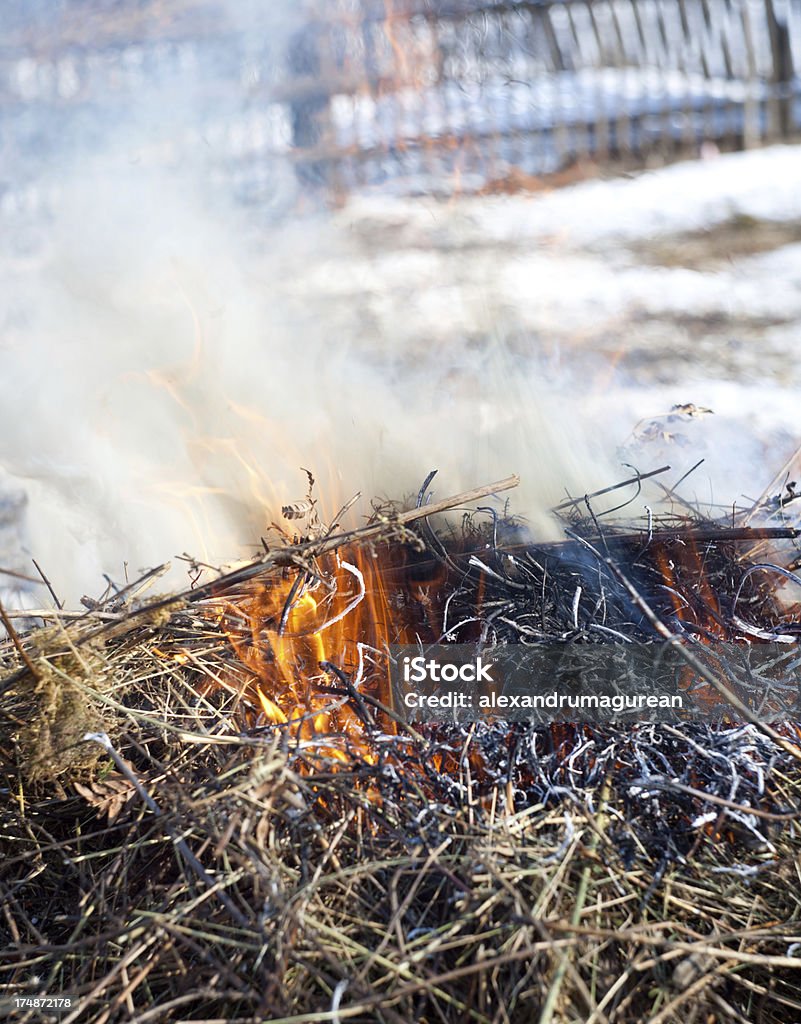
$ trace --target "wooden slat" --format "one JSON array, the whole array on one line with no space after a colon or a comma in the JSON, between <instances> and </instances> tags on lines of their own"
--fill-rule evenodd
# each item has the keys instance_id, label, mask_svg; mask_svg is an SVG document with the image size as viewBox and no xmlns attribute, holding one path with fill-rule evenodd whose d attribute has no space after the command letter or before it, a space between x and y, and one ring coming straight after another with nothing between
<instances>
[{"instance_id":1,"label":"wooden slat","mask_svg":"<svg viewBox=\"0 0 801 1024\"><path fill-rule=\"evenodd\" d=\"M789 138L798 128L793 122L791 32L801 31L801 21L793 7L793 26L782 23L783 6L777 0L763 0L761 17L753 16L759 8L741 0L363 0L357 9L350 0L314 0L311 19L300 34L296 34L295 45L300 47L282 78L263 84L249 93L251 107L255 102L282 106L293 126L294 158L346 189L354 174L366 181L379 165L413 165L437 176L446 162L457 168L473 166L489 176L520 164L525 171L540 168L543 149L554 150L563 161L578 156L627 155L644 147L667 157L680 144L687 148L705 137L735 136L735 119L744 145L750 148L764 139L760 104L754 90L761 84L773 90L768 102L768 138ZM84 17L90 4L77 0L42 30L19 26L7 35L0 50L0 72L4 54L7 81L22 51L53 68L65 57L75 61L79 81L88 75L82 62L91 52L188 39L198 44L201 60L222 40L218 0L142 0L92 20ZM586 69L614 68L622 74L640 75L646 68L658 68L663 86L655 117L630 110L622 99L614 108L607 104L600 74L592 97L593 113L552 109L552 123L529 128L516 112L527 81L535 94L543 76L548 76L558 95L561 84ZM472 83L461 94L442 62L442 46L461 48L470 67L480 67L483 45L489 53L486 74L503 77L503 54L518 55L514 73L523 80L494 91L491 109L484 94L486 124L475 118ZM331 102L356 108L366 95L381 105L381 125L370 124L359 149L359 127L354 116L353 139L335 138ZM671 100L666 84L676 73L704 77L710 83L700 106L688 89L685 99ZM743 82L748 96L744 102L714 98L710 84L719 80ZM42 108L80 109L80 103L53 94L36 97ZM7 89L0 102L8 110L28 102ZM443 139L427 139L426 109L431 119L439 122ZM657 126L657 137L643 140L642 129L646 118ZM686 125L682 139L676 139L675 115L682 112ZM405 114L406 97L417 95L417 108ZM302 35L308 48L305 61L296 35Z\"/></svg>"},{"instance_id":2,"label":"wooden slat","mask_svg":"<svg viewBox=\"0 0 801 1024\"><path fill-rule=\"evenodd\" d=\"M772 95L769 107L769 136L774 139L781 139L789 137L792 127L792 99L790 93L790 86L793 76L793 66L789 38L789 29L784 20L778 17L774 0L764 0L772 59L773 72L771 81Z\"/></svg>"},{"instance_id":3,"label":"wooden slat","mask_svg":"<svg viewBox=\"0 0 801 1024\"><path fill-rule=\"evenodd\" d=\"M754 94L758 84L756 53L750 14L748 4L742 4L740 11L742 23L747 65L747 89L743 115L744 119L743 146L746 150L754 148L760 143L762 136L759 121L759 104Z\"/></svg>"}]
</instances>

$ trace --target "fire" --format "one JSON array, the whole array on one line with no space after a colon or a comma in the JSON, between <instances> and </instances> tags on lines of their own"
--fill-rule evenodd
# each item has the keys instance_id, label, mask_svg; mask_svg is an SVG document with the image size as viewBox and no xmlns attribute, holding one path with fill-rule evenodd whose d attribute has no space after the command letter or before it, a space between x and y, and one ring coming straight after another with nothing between
<instances>
[{"instance_id":1,"label":"fire","mask_svg":"<svg viewBox=\"0 0 801 1024\"><path fill-rule=\"evenodd\" d=\"M633 610L628 593L609 576L588 571L584 548L572 542L535 544L521 538L512 519L500 532L496 516L482 526L466 516L461 533L438 539L428 526L417 536L407 525L516 483L515 477L448 500L381 517L348 535L337 525L349 506L321 525L310 472L307 499L283 507L283 517L297 528L281 558L259 559L203 588L200 606L223 634L225 651L234 653L213 681L237 695L247 728L276 726L292 735L309 754L341 761L354 754L369 762L377 758L376 736L393 732L402 717L393 706L389 656L392 645L529 643L595 642L585 612L593 603L615 626L604 631L618 636L628 623L645 642L659 639L629 620ZM637 579L643 599L666 628L705 644L771 642L788 613L775 601L775 587L758 574L772 567L751 562L754 541L796 535L796 530L680 524L647 533L608 533L609 552ZM721 701L719 690L688 666L679 682L702 700ZM553 726L550 737L557 748L573 726ZM738 614L738 603L764 625L751 625Z\"/></svg>"},{"instance_id":2,"label":"fire","mask_svg":"<svg viewBox=\"0 0 801 1024\"><path fill-rule=\"evenodd\" d=\"M309 567L269 573L215 599L212 607L249 679L243 696L268 724L295 726L297 738L326 754L341 759L345 748L355 746L363 757L370 756L366 739L367 723L360 715L356 695L366 694L374 704L393 710L388 677L387 649L391 644L413 642L418 626L424 628L429 580L410 581L402 563L403 555L384 545L379 548L342 546L338 551L316 558ZM387 716L381 727L393 732L392 720Z\"/></svg>"},{"instance_id":3,"label":"fire","mask_svg":"<svg viewBox=\"0 0 801 1024\"><path fill-rule=\"evenodd\" d=\"M652 555L654 568L661 577L661 585L668 602L661 612L667 621L673 612L676 627L692 637L692 641L710 649L717 644L760 644L776 642L780 639L772 627L782 623L792 636L799 617L799 605L784 605L776 587L754 574L753 545L743 551L727 545L725 531L721 534L724 550L728 547L729 569L721 579L719 566L715 577L710 566L720 559L719 541L699 539L689 530L666 543L654 543ZM721 697L718 690L688 665L681 669L679 684L681 689L692 692L696 699L710 706L719 704ZM746 607L757 609L757 623L750 623L738 616L738 597ZM768 545L769 558L782 562L781 550L764 539L759 546ZM772 572L774 567L763 563L760 569ZM726 684L725 674L716 672L721 683Z\"/></svg>"},{"instance_id":4,"label":"fire","mask_svg":"<svg viewBox=\"0 0 801 1024\"><path fill-rule=\"evenodd\" d=\"M685 624L697 627L699 641L705 644L728 639L728 632L723 628L719 614L719 606L703 568L703 558L695 542L689 541L680 548L672 544L669 549L660 545L655 552L655 563L662 576L664 586L677 619ZM681 671L679 686L682 690L695 692L696 696L711 704L717 703L719 696L709 684L702 684L689 666L685 666ZM684 584L683 577L685 573L698 582L694 593Z\"/></svg>"},{"instance_id":5,"label":"fire","mask_svg":"<svg viewBox=\"0 0 801 1024\"><path fill-rule=\"evenodd\" d=\"M697 626L702 640L730 640L729 632L722 624L718 599L712 589L703 565L703 556L695 540L689 538L680 545L671 545L669 549L660 545L655 549L655 562L663 578L663 583L677 617L685 623ZM694 582L692 589L686 585L685 576Z\"/></svg>"}]
</instances>

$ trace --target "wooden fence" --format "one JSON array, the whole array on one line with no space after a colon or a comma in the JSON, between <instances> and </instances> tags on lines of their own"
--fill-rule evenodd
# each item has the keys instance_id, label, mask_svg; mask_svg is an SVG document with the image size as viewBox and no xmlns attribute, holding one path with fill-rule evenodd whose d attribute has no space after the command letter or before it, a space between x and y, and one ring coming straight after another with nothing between
<instances>
[{"instance_id":1,"label":"wooden fence","mask_svg":"<svg viewBox=\"0 0 801 1024\"><path fill-rule=\"evenodd\" d=\"M520 175L548 176L582 159L638 165L699 151L704 144L746 148L801 135L801 0L312 0L242 6L252 11L249 21L231 20L238 4L218 5L215 0L77 0L54 6L47 0L7 0L5 36L0 44L0 114L5 168L17 169L16 184L0 178L0 212L30 192L40 171L63 159L65 142L76 150L105 136L96 126L144 122L155 111L165 119L164 136L150 150L179 168L200 156L210 161L209 173L248 202L266 204L276 195L276 180L299 182L305 195L375 186L400 192L478 190ZM191 112L169 116L192 96Z\"/></svg>"},{"instance_id":2,"label":"wooden fence","mask_svg":"<svg viewBox=\"0 0 801 1024\"><path fill-rule=\"evenodd\" d=\"M517 171L532 175L550 175L584 156L599 162L620 159L635 163L699 151L705 142L728 148L745 148L796 137L801 129L801 91L795 69L801 58L801 3L773 0L457 0L329 0L317 6L318 19L298 36L289 58L289 76L273 96L291 109L294 159L301 175L345 189L382 183L402 188L482 188Z\"/></svg>"}]
</instances>

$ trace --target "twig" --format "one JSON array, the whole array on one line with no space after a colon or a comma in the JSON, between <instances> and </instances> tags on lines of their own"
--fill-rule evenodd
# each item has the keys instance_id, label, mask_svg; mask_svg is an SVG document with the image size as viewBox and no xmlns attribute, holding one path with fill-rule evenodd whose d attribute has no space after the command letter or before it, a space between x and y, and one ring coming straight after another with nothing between
<instances>
[{"instance_id":1,"label":"twig","mask_svg":"<svg viewBox=\"0 0 801 1024\"><path fill-rule=\"evenodd\" d=\"M670 489L674 493L680 485L697 469L705 462L705 458L701 458L680 477L673 485Z\"/></svg>"},{"instance_id":2,"label":"twig","mask_svg":"<svg viewBox=\"0 0 801 1024\"><path fill-rule=\"evenodd\" d=\"M60 611L63 607L63 602L60 601L55 592L51 582L38 563L35 559L31 559L38 573L48 590L56 605L56 606Z\"/></svg>"},{"instance_id":3,"label":"twig","mask_svg":"<svg viewBox=\"0 0 801 1024\"><path fill-rule=\"evenodd\" d=\"M732 528L717 526L703 527L656 531L652 535L653 541L697 541L702 542L729 541L734 542L779 539L795 539L801 536L801 528L785 527L756 527Z\"/></svg>"},{"instance_id":4,"label":"twig","mask_svg":"<svg viewBox=\"0 0 801 1024\"><path fill-rule=\"evenodd\" d=\"M577 498L572 498L568 499L551 509L552 512L558 512L570 507L580 505L588 499L594 498L615 491L631 484L635 484L670 470L671 466L667 465L649 472L637 475L615 484Z\"/></svg>"},{"instance_id":5,"label":"twig","mask_svg":"<svg viewBox=\"0 0 801 1024\"><path fill-rule=\"evenodd\" d=\"M721 975L730 970L737 962L732 960L716 966L714 970L706 971L693 983L681 991L673 998L657 1013L649 1017L645 1024L666 1024L673 1019L679 1018L676 1012L688 999L697 999L704 989L714 982L720 980Z\"/></svg>"},{"instance_id":6,"label":"twig","mask_svg":"<svg viewBox=\"0 0 801 1024\"><path fill-rule=\"evenodd\" d=\"M758 498L756 500L747 514L745 519L746 525L764 504L770 496L772 491L780 484L782 479L791 470L793 465L801 456L801 445L792 454L786 462L774 476Z\"/></svg>"},{"instance_id":7,"label":"twig","mask_svg":"<svg viewBox=\"0 0 801 1024\"><path fill-rule=\"evenodd\" d=\"M19 618L54 619L58 621L76 620L94 620L112 622L118 622L124 619L124 612L104 612L96 610L69 611L63 609L33 608L18 610L7 610L6 614L10 619Z\"/></svg>"},{"instance_id":8,"label":"twig","mask_svg":"<svg viewBox=\"0 0 801 1024\"><path fill-rule=\"evenodd\" d=\"M346 673L330 662L322 660L319 664L323 670L332 674L342 683L343 690L336 687L318 687L317 692L341 696L347 696L355 704L357 712L362 721L370 731L375 730L376 726L368 711L362 696Z\"/></svg>"},{"instance_id":9,"label":"twig","mask_svg":"<svg viewBox=\"0 0 801 1024\"><path fill-rule=\"evenodd\" d=\"M636 779L629 783L629 788L635 787L646 790L653 787L681 792L713 804L770 821L788 821L797 820L801 811L779 813L766 811L761 809L737 803L718 796L714 794L691 787L673 779L652 776L646 778Z\"/></svg>"},{"instance_id":10,"label":"twig","mask_svg":"<svg viewBox=\"0 0 801 1024\"><path fill-rule=\"evenodd\" d=\"M500 481L470 490L449 498L400 513L396 521L401 525L406 525L419 519L443 512L463 504L467 504L498 492L502 492L517 487L521 481L519 475L515 474Z\"/></svg>"},{"instance_id":11,"label":"twig","mask_svg":"<svg viewBox=\"0 0 801 1024\"><path fill-rule=\"evenodd\" d=\"M39 682L40 676L23 645L1 602L0 603L0 618L7 632L30 674Z\"/></svg>"},{"instance_id":12,"label":"twig","mask_svg":"<svg viewBox=\"0 0 801 1024\"><path fill-rule=\"evenodd\" d=\"M0 567L0 575L4 575L27 582L39 584L39 580L18 571Z\"/></svg>"}]
</instances>

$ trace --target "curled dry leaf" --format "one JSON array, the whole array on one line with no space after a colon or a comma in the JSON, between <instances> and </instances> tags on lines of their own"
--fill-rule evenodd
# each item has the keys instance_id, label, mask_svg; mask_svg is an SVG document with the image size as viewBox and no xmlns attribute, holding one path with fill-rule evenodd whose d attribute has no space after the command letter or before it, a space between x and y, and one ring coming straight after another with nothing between
<instances>
[{"instance_id":1,"label":"curled dry leaf","mask_svg":"<svg viewBox=\"0 0 801 1024\"><path fill-rule=\"evenodd\" d=\"M96 810L98 817L107 816L108 823L112 824L120 815L123 810L129 812L132 799L136 796L136 789L125 777L118 773L112 773L102 781L94 781L89 786L74 782L74 789Z\"/></svg>"}]
</instances>

